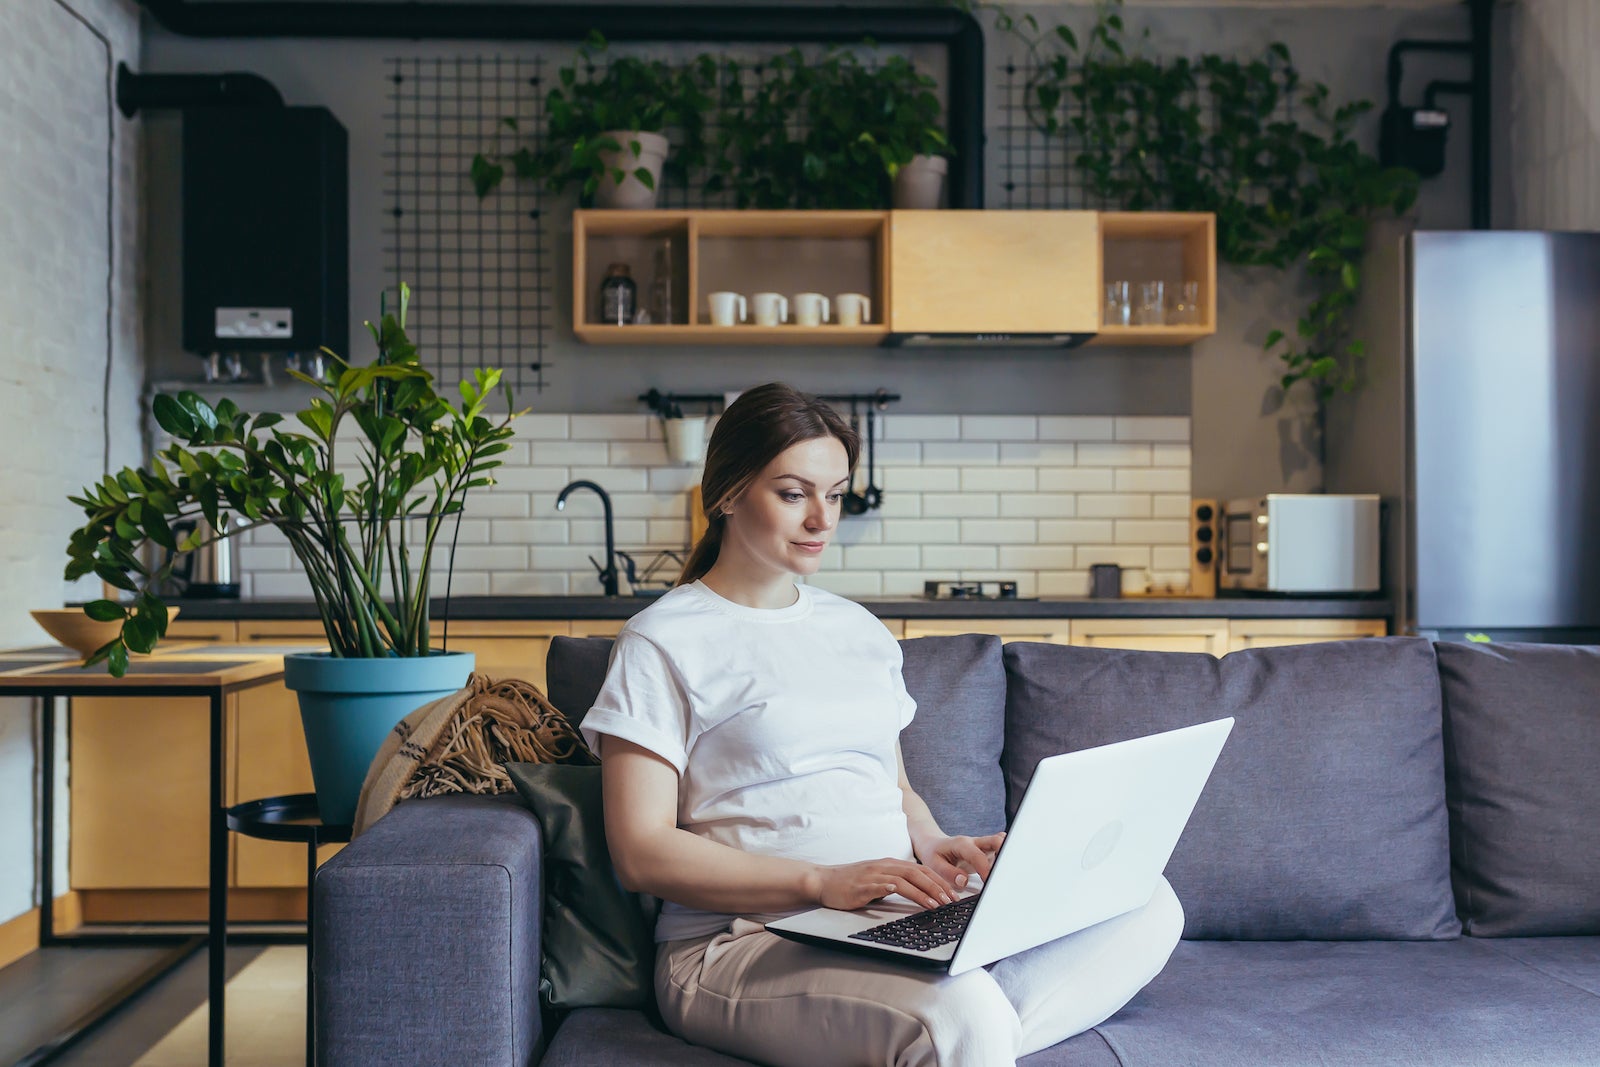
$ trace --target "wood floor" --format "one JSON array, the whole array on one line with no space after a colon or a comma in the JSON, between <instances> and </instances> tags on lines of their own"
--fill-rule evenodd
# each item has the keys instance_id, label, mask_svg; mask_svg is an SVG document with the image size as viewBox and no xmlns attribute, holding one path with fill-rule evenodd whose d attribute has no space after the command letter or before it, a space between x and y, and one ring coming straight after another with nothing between
<instances>
[{"instance_id":1,"label":"wood floor","mask_svg":"<svg viewBox=\"0 0 1600 1067\"><path fill-rule=\"evenodd\" d=\"M144 948L68 948L36 951L0 971L0 1067L17 1062L92 1005L98 995L116 987L149 966L160 952ZM204 1013L163 1046L163 1039L191 1017L206 1001L207 957L202 948L51 1062L60 1067L131 1067L143 1059L145 1067L169 1063L204 1063ZM304 948L235 946L228 949L228 1034L230 1051L237 1041L247 1040L264 1062L299 1065L304 1062ZM233 979L249 967L251 971L237 982ZM265 951L275 955L263 961Z\"/></svg>"}]
</instances>

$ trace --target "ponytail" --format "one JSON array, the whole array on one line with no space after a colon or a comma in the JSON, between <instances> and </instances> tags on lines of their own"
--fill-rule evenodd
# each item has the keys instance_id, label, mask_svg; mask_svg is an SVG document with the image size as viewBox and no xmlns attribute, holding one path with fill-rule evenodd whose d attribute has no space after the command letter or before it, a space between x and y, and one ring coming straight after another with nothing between
<instances>
[{"instance_id":1,"label":"ponytail","mask_svg":"<svg viewBox=\"0 0 1600 1067\"><path fill-rule=\"evenodd\" d=\"M722 536L725 526L725 516L720 514L711 518L707 529L690 553L676 584L683 585L695 582L711 570L719 556Z\"/></svg>"}]
</instances>

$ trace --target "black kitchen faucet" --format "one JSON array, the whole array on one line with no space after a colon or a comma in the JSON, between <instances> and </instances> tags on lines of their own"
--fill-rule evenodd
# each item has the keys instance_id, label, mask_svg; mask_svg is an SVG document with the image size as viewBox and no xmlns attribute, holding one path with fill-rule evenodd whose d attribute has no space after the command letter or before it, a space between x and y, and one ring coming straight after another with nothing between
<instances>
[{"instance_id":1,"label":"black kitchen faucet","mask_svg":"<svg viewBox=\"0 0 1600 1067\"><path fill-rule=\"evenodd\" d=\"M596 566L606 596L615 597L619 595L619 585L614 538L614 525L612 505L608 493L597 483L587 480L576 480L567 484L559 493L556 504L556 510L563 510L568 496L578 489L590 489L598 495L603 505L605 536L605 561L604 566L591 555L589 560Z\"/></svg>"}]
</instances>

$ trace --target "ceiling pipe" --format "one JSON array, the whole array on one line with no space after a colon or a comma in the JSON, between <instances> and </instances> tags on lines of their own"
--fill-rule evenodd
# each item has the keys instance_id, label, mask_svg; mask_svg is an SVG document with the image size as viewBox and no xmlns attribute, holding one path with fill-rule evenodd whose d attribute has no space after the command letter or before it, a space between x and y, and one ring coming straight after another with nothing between
<instances>
[{"instance_id":1,"label":"ceiling pipe","mask_svg":"<svg viewBox=\"0 0 1600 1067\"><path fill-rule=\"evenodd\" d=\"M953 156L948 176L951 207L983 207L984 42L981 27L970 14L948 8L805 8L691 5L640 6L611 4L410 3L322 0L138 0L165 29L184 36L249 38L254 37L582 41L595 29L611 41L741 43L858 43L865 39L884 44L930 44L944 47L948 58L947 124Z\"/></svg>"}]
</instances>

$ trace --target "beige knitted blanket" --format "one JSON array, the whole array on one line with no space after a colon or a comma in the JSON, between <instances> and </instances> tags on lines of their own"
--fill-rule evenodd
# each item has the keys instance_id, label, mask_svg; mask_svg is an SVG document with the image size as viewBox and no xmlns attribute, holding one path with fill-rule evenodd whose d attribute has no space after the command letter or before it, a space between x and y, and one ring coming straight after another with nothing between
<instances>
[{"instance_id":1,"label":"beige knitted blanket","mask_svg":"<svg viewBox=\"0 0 1600 1067\"><path fill-rule=\"evenodd\" d=\"M599 763L576 730L535 685L516 679L495 680L474 672L463 689L420 707L401 720L381 745L363 784L352 832L358 836L402 800L455 793L498 794L514 789L503 765L508 762L594 764Z\"/></svg>"}]
</instances>

